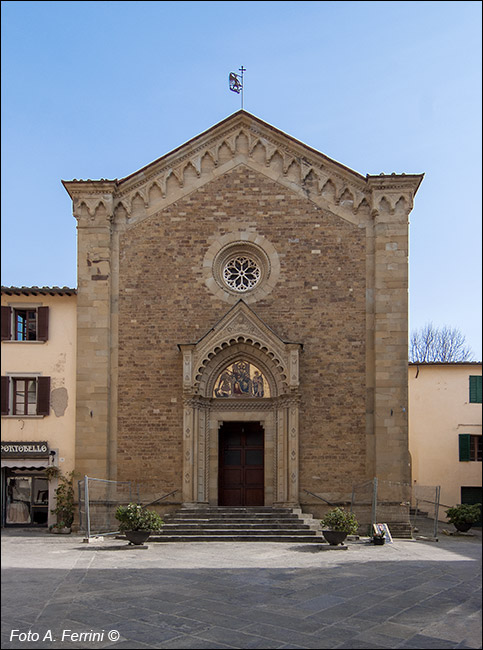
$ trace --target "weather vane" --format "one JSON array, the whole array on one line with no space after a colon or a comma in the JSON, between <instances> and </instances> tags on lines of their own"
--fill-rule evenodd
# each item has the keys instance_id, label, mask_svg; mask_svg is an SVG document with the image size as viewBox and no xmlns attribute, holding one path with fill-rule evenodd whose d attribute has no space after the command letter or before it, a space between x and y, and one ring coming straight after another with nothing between
<instances>
[{"instance_id":1,"label":"weather vane","mask_svg":"<svg viewBox=\"0 0 483 650\"><path fill-rule=\"evenodd\" d=\"M229 86L230 90L237 93L237 94L241 94L241 107L243 110L243 74L246 70L242 65L239 70L240 74L235 74L237 73L230 72L229 77Z\"/></svg>"}]
</instances>

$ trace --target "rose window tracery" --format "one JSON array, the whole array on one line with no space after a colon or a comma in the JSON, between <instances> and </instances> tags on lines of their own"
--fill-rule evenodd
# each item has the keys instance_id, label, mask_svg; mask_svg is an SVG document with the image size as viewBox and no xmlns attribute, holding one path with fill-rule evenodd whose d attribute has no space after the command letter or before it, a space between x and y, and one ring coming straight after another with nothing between
<instances>
[{"instance_id":1,"label":"rose window tracery","mask_svg":"<svg viewBox=\"0 0 483 650\"><path fill-rule=\"evenodd\" d=\"M259 266L255 260L249 257L243 255L239 255L227 261L223 269L223 279L228 286L233 290L241 293L254 288L259 282L261 275L261 271Z\"/></svg>"},{"instance_id":2,"label":"rose window tracery","mask_svg":"<svg viewBox=\"0 0 483 650\"><path fill-rule=\"evenodd\" d=\"M206 253L203 262L203 274L206 285L212 293L222 300L233 303L241 299L249 304L262 299L272 291L280 274L280 265L278 256L272 244L259 234L254 232L242 231L217 237Z\"/></svg>"}]
</instances>

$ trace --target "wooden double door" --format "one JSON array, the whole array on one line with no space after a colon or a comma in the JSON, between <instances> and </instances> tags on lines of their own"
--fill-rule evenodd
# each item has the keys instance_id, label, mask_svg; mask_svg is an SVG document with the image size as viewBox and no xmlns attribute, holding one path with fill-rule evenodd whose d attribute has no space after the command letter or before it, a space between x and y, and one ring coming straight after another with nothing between
<instances>
[{"instance_id":1,"label":"wooden double door","mask_svg":"<svg viewBox=\"0 0 483 650\"><path fill-rule=\"evenodd\" d=\"M259 422L224 422L219 431L219 506L259 506L264 505L264 430Z\"/></svg>"}]
</instances>

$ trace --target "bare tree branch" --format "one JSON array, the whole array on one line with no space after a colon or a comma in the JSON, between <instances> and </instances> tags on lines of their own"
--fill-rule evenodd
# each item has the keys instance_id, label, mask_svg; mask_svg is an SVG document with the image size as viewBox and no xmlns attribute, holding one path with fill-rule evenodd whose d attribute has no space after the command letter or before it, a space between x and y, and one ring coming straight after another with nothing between
<instances>
[{"instance_id":1,"label":"bare tree branch","mask_svg":"<svg viewBox=\"0 0 483 650\"><path fill-rule=\"evenodd\" d=\"M474 355L472 350L466 343L465 336L456 328L452 328L445 326L439 328L434 326L431 322L423 327L411 333L409 351L409 360L412 362L461 362L473 360Z\"/></svg>"}]
</instances>

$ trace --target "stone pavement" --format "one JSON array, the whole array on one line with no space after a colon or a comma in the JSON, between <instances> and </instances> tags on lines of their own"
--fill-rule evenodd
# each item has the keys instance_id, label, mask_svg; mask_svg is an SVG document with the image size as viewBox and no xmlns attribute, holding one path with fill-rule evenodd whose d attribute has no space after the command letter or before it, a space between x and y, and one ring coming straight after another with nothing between
<instances>
[{"instance_id":1,"label":"stone pavement","mask_svg":"<svg viewBox=\"0 0 483 650\"><path fill-rule=\"evenodd\" d=\"M441 536L439 542L402 540L376 548L365 540L349 542L346 549L330 549L327 545L251 543L184 543L148 544L146 548L130 547L123 541L110 538L86 545L79 536L55 536L43 531L3 530L2 535L2 648L153 648L166 649L217 648L481 648L481 531L458 537Z\"/></svg>"}]
</instances>

